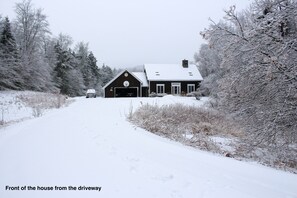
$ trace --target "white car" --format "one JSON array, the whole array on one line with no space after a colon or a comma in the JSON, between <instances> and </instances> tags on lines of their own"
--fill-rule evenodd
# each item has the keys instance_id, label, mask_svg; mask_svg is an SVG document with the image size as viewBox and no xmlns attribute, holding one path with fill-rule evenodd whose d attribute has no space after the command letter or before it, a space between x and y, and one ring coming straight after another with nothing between
<instances>
[{"instance_id":1,"label":"white car","mask_svg":"<svg viewBox=\"0 0 297 198\"><path fill-rule=\"evenodd\" d=\"M86 98L96 98L96 93L95 89L88 89L86 93Z\"/></svg>"}]
</instances>

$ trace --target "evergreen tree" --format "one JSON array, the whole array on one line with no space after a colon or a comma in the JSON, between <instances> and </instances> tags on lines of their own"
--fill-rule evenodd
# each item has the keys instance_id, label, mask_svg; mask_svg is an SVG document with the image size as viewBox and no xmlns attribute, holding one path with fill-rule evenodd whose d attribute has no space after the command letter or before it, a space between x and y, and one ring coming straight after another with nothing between
<instances>
[{"instance_id":1,"label":"evergreen tree","mask_svg":"<svg viewBox=\"0 0 297 198\"><path fill-rule=\"evenodd\" d=\"M114 76L112 69L108 66L104 64L103 65L100 71L100 78L102 83L102 87L103 86L109 82Z\"/></svg>"},{"instance_id":2,"label":"evergreen tree","mask_svg":"<svg viewBox=\"0 0 297 198\"><path fill-rule=\"evenodd\" d=\"M12 52L12 51L16 52L16 45L15 40L11 31L11 26L8 17L6 17L3 24L3 27L1 35L0 44L2 45L4 52Z\"/></svg>"},{"instance_id":3,"label":"evergreen tree","mask_svg":"<svg viewBox=\"0 0 297 198\"><path fill-rule=\"evenodd\" d=\"M72 65L72 68L69 72L70 86L69 84L70 90L69 96L81 96L85 94L85 89L83 77L81 70L78 64L78 61L74 52L69 49L68 51L69 57L69 64Z\"/></svg>"},{"instance_id":4,"label":"evergreen tree","mask_svg":"<svg viewBox=\"0 0 297 198\"><path fill-rule=\"evenodd\" d=\"M54 69L54 81L56 85L56 87L60 89L60 93L65 94L67 94L67 84L68 84L66 76L67 74L67 70L69 70L69 66L67 63L67 58L65 53L66 52L62 50L58 42L55 47L56 56L57 62L56 61L56 66Z\"/></svg>"},{"instance_id":5,"label":"evergreen tree","mask_svg":"<svg viewBox=\"0 0 297 198\"><path fill-rule=\"evenodd\" d=\"M71 52L71 50L65 51L67 50L63 50L59 43L55 46L56 55L56 59L57 59L55 68L54 69L54 79L56 86L60 91L60 93L71 96L75 96L82 95L84 87L83 82L83 78L77 63L77 61L74 53Z\"/></svg>"},{"instance_id":6,"label":"evergreen tree","mask_svg":"<svg viewBox=\"0 0 297 198\"><path fill-rule=\"evenodd\" d=\"M79 42L74 52L70 47L72 43L72 38L67 35L60 34L57 39L51 38L50 34L49 25L46 15L44 15L42 9L35 9L31 0L25 0L15 5L16 17L13 28L14 32L11 31L11 26L8 18L3 19L0 15L0 90L9 89L22 89L42 91L52 91L56 92L58 88L61 93L73 96L83 95L87 88L94 88L99 92L101 87L113 78L114 73L110 67L103 65L103 68L98 68L96 58L92 52L89 52L87 43Z\"/></svg>"},{"instance_id":7,"label":"evergreen tree","mask_svg":"<svg viewBox=\"0 0 297 198\"><path fill-rule=\"evenodd\" d=\"M92 74L89 67L88 62L88 45L87 43L79 42L76 47L76 55L78 67L79 67L83 77L84 85L87 88L92 88L94 87L90 87L90 82L92 78Z\"/></svg>"},{"instance_id":8,"label":"evergreen tree","mask_svg":"<svg viewBox=\"0 0 297 198\"><path fill-rule=\"evenodd\" d=\"M2 28L3 30L2 26L3 28L3 23L2 19L3 21L1 14L0 15L0 32L2 32Z\"/></svg>"},{"instance_id":9,"label":"evergreen tree","mask_svg":"<svg viewBox=\"0 0 297 198\"><path fill-rule=\"evenodd\" d=\"M23 81L21 76L20 75L20 61L18 51L16 45L15 39L12 33L11 28L11 26L8 17L6 17L4 21L2 30L0 38L0 88L1 90L6 89L21 89L23 85Z\"/></svg>"},{"instance_id":10,"label":"evergreen tree","mask_svg":"<svg viewBox=\"0 0 297 198\"><path fill-rule=\"evenodd\" d=\"M88 56L88 68L90 75L89 81L88 83L90 88L94 88L96 89L97 85L98 87L99 81L99 69L97 65L97 61L95 57L91 51Z\"/></svg>"}]
</instances>

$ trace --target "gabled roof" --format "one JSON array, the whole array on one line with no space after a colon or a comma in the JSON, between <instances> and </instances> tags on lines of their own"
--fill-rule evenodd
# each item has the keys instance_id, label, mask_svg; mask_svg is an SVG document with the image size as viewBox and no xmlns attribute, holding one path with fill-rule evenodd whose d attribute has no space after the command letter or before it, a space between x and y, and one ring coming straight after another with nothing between
<instances>
[{"instance_id":1,"label":"gabled roof","mask_svg":"<svg viewBox=\"0 0 297 198\"><path fill-rule=\"evenodd\" d=\"M132 72L132 73L136 78L140 80L141 83L142 81L142 86L144 87L148 87L149 86L148 83L146 76L144 72Z\"/></svg>"},{"instance_id":2,"label":"gabled roof","mask_svg":"<svg viewBox=\"0 0 297 198\"><path fill-rule=\"evenodd\" d=\"M135 78L141 83L142 83L142 86L147 87L148 87L148 83L146 79L145 74L144 72L129 72L128 70L124 70L118 74L104 86L101 88L105 89L108 86L116 79L124 73L127 72L133 76ZM140 74L141 73L142 73L144 74ZM143 76L144 75L144 78Z\"/></svg>"},{"instance_id":3,"label":"gabled roof","mask_svg":"<svg viewBox=\"0 0 297 198\"><path fill-rule=\"evenodd\" d=\"M182 65L178 64L146 64L145 63L144 68L146 72L147 78L150 81L202 81L203 79L196 65L191 65L190 63L186 69Z\"/></svg>"}]
</instances>

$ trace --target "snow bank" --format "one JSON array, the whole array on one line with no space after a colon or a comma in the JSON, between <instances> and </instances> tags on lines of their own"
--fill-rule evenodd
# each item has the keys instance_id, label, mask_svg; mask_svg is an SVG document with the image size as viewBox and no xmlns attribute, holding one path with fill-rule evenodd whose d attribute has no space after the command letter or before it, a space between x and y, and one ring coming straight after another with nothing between
<instances>
[{"instance_id":1,"label":"snow bank","mask_svg":"<svg viewBox=\"0 0 297 198\"><path fill-rule=\"evenodd\" d=\"M13 91L1 91L0 94L0 119L3 123L7 123L15 121L17 121L32 117L32 109L31 107L27 107L17 96L19 96L21 92L17 92ZM22 92L22 93L26 93L24 92Z\"/></svg>"},{"instance_id":2,"label":"snow bank","mask_svg":"<svg viewBox=\"0 0 297 198\"><path fill-rule=\"evenodd\" d=\"M27 91L0 91L0 123L4 124L21 121L26 119L40 116L46 111L53 108L58 108L64 104L65 104L65 97L60 95L54 94L37 92Z\"/></svg>"}]
</instances>

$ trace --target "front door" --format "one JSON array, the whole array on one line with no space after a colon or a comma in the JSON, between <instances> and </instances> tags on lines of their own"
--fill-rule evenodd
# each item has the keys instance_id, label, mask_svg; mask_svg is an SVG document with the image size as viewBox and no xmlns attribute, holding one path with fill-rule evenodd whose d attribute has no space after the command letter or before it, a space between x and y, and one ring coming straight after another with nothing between
<instances>
[{"instance_id":1,"label":"front door","mask_svg":"<svg viewBox=\"0 0 297 198\"><path fill-rule=\"evenodd\" d=\"M181 84L179 83L172 83L171 89L171 93L174 95L180 95L181 89Z\"/></svg>"}]
</instances>

